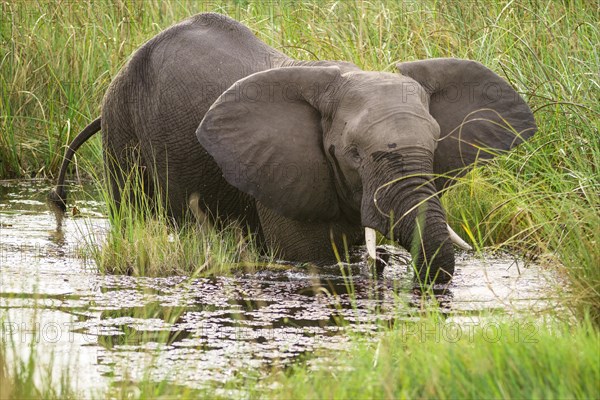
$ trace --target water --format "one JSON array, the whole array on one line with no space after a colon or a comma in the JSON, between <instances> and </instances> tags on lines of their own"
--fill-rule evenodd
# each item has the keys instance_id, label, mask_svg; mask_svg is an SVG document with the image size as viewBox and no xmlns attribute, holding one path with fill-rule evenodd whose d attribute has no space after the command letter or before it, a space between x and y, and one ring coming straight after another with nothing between
<instances>
[{"instance_id":1,"label":"water","mask_svg":"<svg viewBox=\"0 0 600 400\"><path fill-rule=\"evenodd\" d=\"M255 379L274 365L285 366L296 361L300 356L324 349L346 351L351 330L375 335L381 326L414 319L415 311L424 306L422 296L413 288L412 275L404 261L406 255L393 249L392 264L386 268L383 279L373 280L365 265L358 264L347 267L344 274L337 265L313 271L295 265L284 271L263 271L226 277L191 279L180 277L155 278L103 275L96 272L93 261L82 257L83 249L109 228L101 204L90 187L72 186L68 205L76 207L75 217L71 209L58 227L55 216L45 204L45 197L52 185L47 182L0 181L0 319L2 323L2 339L15 345L16 352L10 357L27 357L32 341L37 345L37 364L51 367L55 381L67 372L75 389L93 393L106 389L112 381L135 382L145 378L194 388L219 387L250 375ZM458 254L454 281L447 287L437 289L437 299L449 322L483 323L479 313L506 315L540 313L558 307L553 295L558 279L543 268L507 256L476 258L467 254Z\"/></svg>"}]
</instances>

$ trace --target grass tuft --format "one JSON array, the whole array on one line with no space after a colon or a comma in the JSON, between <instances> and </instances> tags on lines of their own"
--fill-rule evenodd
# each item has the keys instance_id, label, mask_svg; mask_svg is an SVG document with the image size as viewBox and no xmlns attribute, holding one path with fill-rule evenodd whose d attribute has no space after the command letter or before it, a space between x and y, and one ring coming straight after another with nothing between
<instances>
[{"instance_id":1,"label":"grass tuft","mask_svg":"<svg viewBox=\"0 0 600 400\"><path fill-rule=\"evenodd\" d=\"M121 171L122 175L127 177L120 196L119 205L115 202L112 192L105 183L108 179L95 176L94 181L98 186L98 192L107 206L110 226L107 232L92 233L88 248L101 273L134 275L135 276L159 276L180 275L193 276L219 275L241 270L250 271L273 264L273 256L259 250L254 234L247 232L241 224L231 222L225 225L214 226L204 214L195 205L182 221L176 222L169 214L167 201L163 200L166 196L159 192L150 197L146 193L149 178L134 167L132 171ZM155 181L151 186L158 187Z\"/></svg>"}]
</instances>

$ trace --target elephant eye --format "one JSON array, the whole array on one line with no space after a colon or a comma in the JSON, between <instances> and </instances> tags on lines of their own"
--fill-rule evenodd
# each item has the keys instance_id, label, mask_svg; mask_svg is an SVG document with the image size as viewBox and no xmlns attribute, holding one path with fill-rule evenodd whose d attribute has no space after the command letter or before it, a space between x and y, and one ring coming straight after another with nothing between
<instances>
[{"instance_id":1,"label":"elephant eye","mask_svg":"<svg viewBox=\"0 0 600 400\"><path fill-rule=\"evenodd\" d=\"M354 147L350 147L347 153L353 163L358 164L359 164L362 162L362 158L359 152L358 148Z\"/></svg>"}]
</instances>

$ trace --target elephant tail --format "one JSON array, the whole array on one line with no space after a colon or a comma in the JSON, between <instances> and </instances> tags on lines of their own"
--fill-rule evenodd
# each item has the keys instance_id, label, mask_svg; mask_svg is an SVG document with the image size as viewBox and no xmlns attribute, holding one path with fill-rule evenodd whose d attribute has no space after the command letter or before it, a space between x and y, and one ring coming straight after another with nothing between
<instances>
[{"instance_id":1,"label":"elephant tail","mask_svg":"<svg viewBox=\"0 0 600 400\"><path fill-rule=\"evenodd\" d=\"M65 189L64 182L68 166L73 156L80 146L101 129L101 118L98 117L81 131L70 144L67 149L62 163L57 183L56 188L49 193L48 198L50 204L63 211L66 211L66 198L67 194Z\"/></svg>"}]
</instances>

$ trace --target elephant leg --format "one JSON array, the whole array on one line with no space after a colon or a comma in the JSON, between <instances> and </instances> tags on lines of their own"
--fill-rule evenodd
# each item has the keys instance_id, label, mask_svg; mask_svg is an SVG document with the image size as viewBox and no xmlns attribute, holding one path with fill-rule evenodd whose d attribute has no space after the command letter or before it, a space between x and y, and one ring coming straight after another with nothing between
<instances>
[{"instance_id":1,"label":"elephant leg","mask_svg":"<svg viewBox=\"0 0 600 400\"><path fill-rule=\"evenodd\" d=\"M154 168L157 187L160 192L164 204L168 204L168 212L175 222L185 222L192 216L199 222L207 222L219 230L233 222L239 222L244 228L247 224L251 232L259 233L259 223L253 198L228 184L224 179L221 171L207 153L196 143L197 149L186 156L183 163L172 162L168 164L168 159L177 159L163 152L155 154L147 154L149 149L142 149L142 154L145 159L157 160ZM177 154L179 144L171 144L173 154ZM194 144L189 144L187 148L194 148ZM174 136L187 137L183 134Z\"/></svg>"},{"instance_id":2,"label":"elephant leg","mask_svg":"<svg viewBox=\"0 0 600 400\"><path fill-rule=\"evenodd\" d=\"M121 205L121 192L124 190L126 177L123 170L123 166L124 160L119 160L119 157L112 151L110 151L105 145L103 155L104 161L105 179L108 185L109 194L112 200L114 207L109 207L109 211L119 210Z\"/></svg>"},{"instance_id":3,"label":"elephant leg","mask_svg":"<svg viewBox=\"0 0 600 400\"><path fill-rule=\"evenodd\" d=\"M362 238L362 228L346 222L301 222L284 217L256 202L265 243L268 247L274 250L276 255L288 261L312 262L318 265L334 264L338 261L335 254L334 245L342 259L344 259L345 245L350 247L359 243Z\"/></svg>"},{"instance_id":4,"label":"elephant leg","mask_svg":"<svg viewBox=\"0 0 600 400\"><path fill-rule=\"evenodd\" d=\"M115 210L119 210L123 203L130 207L138 208L140 211L155 210L154 187L151 174L139 157L136 148L128 147L116 151L112 146L105 147L104 155L105 171L111 197L115 206Z\"/></svg>"},{"instance_id":5,"label":"elephant leg","mask_svg":"<svg viewBox=\"0 0 600 400\"><path fill-rule=\"evenodd\" d=\"M152 179L153 174L145 160L144 155L140 153L141 144L138 131L136 131L134 122L129 115L128 110L134 102L126 96L131 89L124 81L122 76L118 76L109 89L102 107L101 124L105 176L108 185L109 193L115 207L109 207L109 212L120 212L122 206L140 208L136 211L145 211L153 209L154 183Z\"/></svg>"},{"instance_id":6,"label":"elephant leg","mask_svg":"<svg viewBox=\"0 0 600 400\"><path fill-rule=\"evenodd\" d=\"M152 197L154 193L154 185L152 179L152 171L148 170L143 158L139 151L140 143L132 129L128 129L115 115L110 108L103 110L102 129L103 153L105 174L109 192L114 204L114 209L110 212L118 212L123 204L141 209L138 211L145 211L154 207Z\"/></svg>"}]
</instances>

